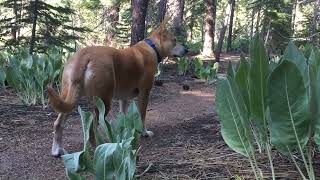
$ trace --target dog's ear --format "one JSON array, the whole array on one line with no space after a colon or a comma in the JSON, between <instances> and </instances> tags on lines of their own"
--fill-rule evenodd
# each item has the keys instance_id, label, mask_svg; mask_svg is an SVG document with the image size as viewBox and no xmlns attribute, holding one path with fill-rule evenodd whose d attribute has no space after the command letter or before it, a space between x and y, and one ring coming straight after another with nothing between
<instances>
[{"instance_id":1,"label":"dog's ear","mask_svg":"<svg viewBox=\"0 0 320 180\"><path fill-rule=\"evenodd\" d=\"M159 34L163 33L166 28L166 24L168 23L169 19L167 16L165 19L164 17L164 19L161 23L159 27Z\"/></svg>"},{"instance_id":2,"label":"dog's ear","mask_svg":"<svg viewBox=\"0 0 320 180\"><path fill-rule=\"evenodd\" d=\"M165 17L162 21L160 25L160 27L165 27L169 20L169 17Z\"/></svg>"}]
</instances>

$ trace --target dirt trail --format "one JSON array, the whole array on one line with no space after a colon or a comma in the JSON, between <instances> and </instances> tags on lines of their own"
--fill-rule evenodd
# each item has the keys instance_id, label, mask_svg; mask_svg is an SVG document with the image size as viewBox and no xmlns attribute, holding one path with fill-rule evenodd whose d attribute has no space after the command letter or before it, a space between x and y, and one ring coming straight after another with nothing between
<instances>
[{"instance_id":1,"label":"dirt trail","mask_svg":"<svg viewBox=\"0 0 320 180\"><path fill-rule=\"evenodd\" d=\"M165 68L164 86L154 86L152 91L147 113L147 126L156 134L151 138L144 138L141 143L142 147L139 158L138 169L138 174L142 173L149 164L153 164L149 170L141 179L229 179L238 175L248 178L252 177L251 170L246 159L230 150L222 140L219 130L219 125L215 111L215 84L209 86L200 80L191 78L190 74L185 77L177 76L176 66ZM48 109L44 110L40 107L24 107L11 90L0 91L0 180L12 179L16 180L37 179L66 179L62 158L54 158L50 156L52 137L52 126L57 114ZM78 112L73 112L67 121L64 133L64 146L67 151L72 152L82 150L82 134ZM287 169L282 177L298 174L292 164L285 163L278 167ZM114 102L110 117L113 118L118 109L118 103ZM182 84L190 85L190 90L186 91L182 89ZM268 163L265 157L261 156L258 161ZM81 103L84 109L88 109L85 101ZM281 162L289 162L284 158L279 157ZM267 165L263 165L267 170Z\"/></svg>"}]
</instances>

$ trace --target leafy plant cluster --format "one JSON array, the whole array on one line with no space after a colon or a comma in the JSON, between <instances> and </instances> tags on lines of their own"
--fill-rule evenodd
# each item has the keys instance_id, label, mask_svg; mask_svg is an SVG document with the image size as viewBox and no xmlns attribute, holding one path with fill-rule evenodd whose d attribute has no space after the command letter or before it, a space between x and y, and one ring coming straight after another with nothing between
<instances>
[{"instance_id":1,"label":"leafy plant cluster","mask_svg":"<svg viewBox=\"0 0 320 180\"><path fill-rule=\"evenodd\" d=\"M313 139L317 145L320 145L320 118L319 120L320 106L319 82L320 80L320 51L308 45L302 52L291 42L288 45L284 54L279 61L269 61L264 45L260 37L256 36L250 46L250 59L248 62L243 56L236 69L229 65L227 77L219 80L216 100L217 110L221 123L221 130L224 141L235 151L247 157L255 175L256 179L262 179L263 175L258 165L256 158L258 149L258 153L267 152L268 157L273 179L277 176L275 175L272 154L272 148L291 158L297 169L303 179L314 179L316 178L312 164ZM295 154L299 154L304 165L304 172L301 168L296 158Z\"/></svg>"},{"instance_id":2,"label":"leafy plant cluster","mask_svg":"<svg viewBox=\"0 0 320 180\"><path fill-rule=\"evenodd\" d=\"M211 84L216 80L219 66L219 64L218 62L212 63L208 63L210 64L205 65L201 59L197 58L194 62L195 70L195 74L198 78L206 80L207 83L210 84Z\"/></svg>"},{"instance_id":3,"label":"leafy plant cluster","mask_svg":"<svg viewBox=\"0 0 320 180\"><path fill-rule=\"evenodd\" d=\"M124 179L129 180L135 178L136 165L136 161L140 136L142 132L143 127L139 112L135 103L131 103L126 116L122 113L118 115L117 119L111 122L111 123L105 120L105 107L103 102L100 98L95 98L95 104L99 111L99 114L96 121L91 112L83 112L79 106L78 110L81 116L84 140L83 150L79 152L64 155L63 158L64 164L66 168L66 172L68 177L73 180L84 179L89 174L93 175L95 179L101 180L102 179L111 179L120 180ZM92 155L89 150L89 134L90 128L93 128L95 136L95 141L97 145L92 158ZM109 143L104 143L104 137L108 137ZM103 133L99 133L98 127L102 129Z\"/></svg>"},{"instance_id":4,"label":"leafy plant cluster","mask_svg":"<svg viewBox=\"0 0 320 180\"><path fill-rule=\"evenodd\" d=\"M179 75L184 75L188 72L187 71L191 66L193 64L195 72L194 73L197 78L204 79L208 84L212 84L216 79L219 65L220 64L216 62L214 63L210 63L206 65L204 64L202 59L198 58L192 61L189 59L185 57L181 57L183 58L179 58L177 62L178 66L178 71Z\"/></svg>"},{"instance_id":5,"label":"leafy plant cluster","mask_svg":"<svg viewBox=\"0 0 320 180\"><path fill-rule=\"evenodd\" d=\"M44 107L46 103L46 99L44 89L47 85L55 83L59 80L63 70L64 59L68 58L69 54L64 52L63 49L53 48L47 51L47 54L38 54L30 55L27 49L23 48L14 51L9 50L0 53L0 62L2 62L0 65L0 81L3 87L5 86L5 81L15 90L22 101L24 103L27 105L35 105L40 101Z\"/></svg>"}]
</instances>

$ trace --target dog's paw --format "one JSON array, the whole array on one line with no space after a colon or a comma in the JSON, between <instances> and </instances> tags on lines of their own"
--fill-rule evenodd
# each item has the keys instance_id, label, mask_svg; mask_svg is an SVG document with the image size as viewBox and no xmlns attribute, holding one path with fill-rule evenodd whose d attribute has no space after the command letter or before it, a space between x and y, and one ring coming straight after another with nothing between
<instances>
[{"instance_id":1,"label":"dog's paw","mask_svg":"<svg viewBox=\"0 0 320 180\"><path fill-rule=\"evenodd\" d=\"M146 129L145 128L142 134L144 137L151 137L155 134L151 131L149 131Z\"/></svg>"},{"instance_id":2,"label":"dog's paw","mask_svg":"<svg viewBox=\"0 0 320 180\"><path fill-rule=\"evenodd\" d=\"M67 154L67 150L66 152L63 148L52 148L52 150L51 155L55 157L60 157L65 154Z\"/></svg>"}]
</instances>

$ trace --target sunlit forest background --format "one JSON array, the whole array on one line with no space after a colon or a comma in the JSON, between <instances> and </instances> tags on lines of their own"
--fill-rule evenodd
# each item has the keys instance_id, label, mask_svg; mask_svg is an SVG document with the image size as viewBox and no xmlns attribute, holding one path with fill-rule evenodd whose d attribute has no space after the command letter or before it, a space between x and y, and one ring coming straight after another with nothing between
<instances>
[{"instance_id":1,"label":"sunlit forest background","mask_svg":"<svg viewBox=\"0 0 320 180\"><path fill-rule=\"evenodd\" d=\"M204 1L200 0L151 0L147 1L139 0L130 1L125 0L28 0L0 0L0 49L8 48L27 47L30 53L35 52L42 52L51 46L57 46L73 51L84 46L97 45L105 45L122 48L130 46L132 39L137 34L142 34L145 38L165 17L169 18L169 25L180 38L178 39L195 50L199 50L205 55L219 55L221 51L247 52L250 40L255 33L260 32L263 36L265 44L271 53L280 53L289 40L294 40L299 46L308 42L317 45L319 40L319 17L319 2L311 0L255 0L251 1L243 0L223 0L219 1L211 0ZM135 24L139 26L139 30L134 32L132 28Z\"/></svg>"}]
</instances>

